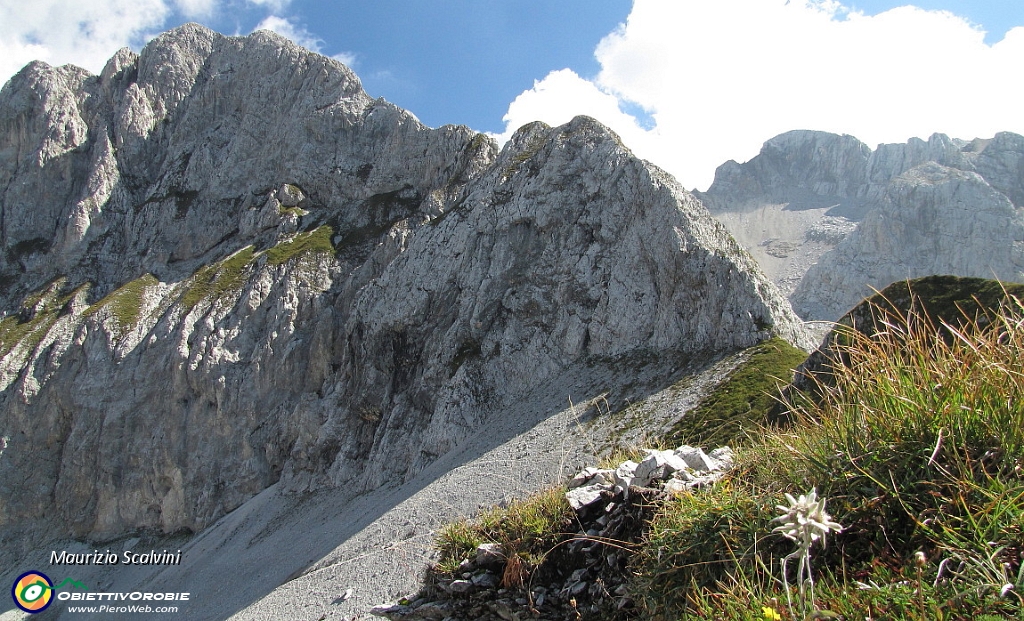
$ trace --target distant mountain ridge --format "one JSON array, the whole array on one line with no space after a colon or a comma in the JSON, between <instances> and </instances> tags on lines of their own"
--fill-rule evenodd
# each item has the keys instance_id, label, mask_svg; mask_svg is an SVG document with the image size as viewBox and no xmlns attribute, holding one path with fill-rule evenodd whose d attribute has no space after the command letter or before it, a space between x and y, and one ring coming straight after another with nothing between
<instances>
[{"instance_id":1,"label":"distant mountain ridge","mask_svg":"<svg viewBox=\"0 0 1024 621\"><path fill-rule=\"evenodd\" d=\"M1023 281L1024 272L1024 137L1005 131L990 139L958 140L936 133L926 141L914 138L904 144L884 144L873 150L852 136L793 130L767 141L758 156L743 165L730 161L719 167L714 184L700 197L788 293L796 311L805 318L835 320L864 297L898 280L940 274Z\"/></svg>"}]
</instances>

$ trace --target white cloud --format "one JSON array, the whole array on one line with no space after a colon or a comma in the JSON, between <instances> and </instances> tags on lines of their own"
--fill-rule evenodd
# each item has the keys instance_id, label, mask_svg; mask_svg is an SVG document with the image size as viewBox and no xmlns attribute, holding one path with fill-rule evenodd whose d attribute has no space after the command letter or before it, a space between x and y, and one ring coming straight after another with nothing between
<instances>
[{"instance_id":1,"label":"white cloud","mask_svg":"<svg viewBox=\"0 0 1024 621\"><path fill-rule=\"evenodd\" d=\"M303 26L296 23L287 18L284 18L272 15L261 21L253 30L269 30L287 38L299 45L314 52L320 52L325 42L309 31Z\"/></svg>"},{"instance_id":2,"label":"white cloud","mask_svg":"<svg viewBox=\"0 0 1024 621\"><path fill-rule=\"evenodd\" d=\"M636 126L635 119L620 110L618 98L602 89L593 82L583 79L570 69L565 69L552 72L542 80L535 83L533 88L520 94L510 105L507 113L503 118L508 127L507 134L495 137L507 139L515 129L531 121L541 120L551 125L559 125L567 122L577 115L586 115L598 118L611 127L628 131L631 125Z\"/></svg>"},{"instance_id":3,"label":"white cloud","mask_svg":"<svg viewBox=\"0 0 1024 621\"><path fill-rule=\"evenodd\" d=\"M174 0L175 7L185 16L190 19L203 18L207 18L211 16L216 12L218 0Z\"/></svg>"},{"instance_id":4,"label":"white cloud","mask_svg":"<svg viewBox=\"0 0 1024 621\"><path fill-rule=\"evenodd\" d=\"M1024 63L1024 27L1011 30L999 44L985 45L983 32L951 13L904 6L871 17L851 11L835 1L789 0L636 0L626 24L605 38L595 52L603 70L591 83L563 71L553 72L518 97L509 107L506 136L524 122L537 119L552 123L562 122L575 111L597 117L613 128L636 153L671 171L688 187L707 188L717 165L728 159L746 160L757 153L763 141L788 129L815 129L852 134L871 145L941 132L961 138L986 137L1004 129L1024 134L1024 116L1019 112L1024 86L1016 77ZM657 125L647 131L618 109L615 98L638 105L649 113Z\"/></svg>"},{"instance_id":5,"label":"white cloud","mask_svg":"<svg viewBox=\"0 0 1024 621\"><path fill-rule=\"evenodd\" d=\"M230 4L229 0L32 0L25 2L0 0L0 83L4 82L32 60L41 60L53 65L72 63L98 73L110 57L121 47L138 48L154 35L168 27L168 20L176 14L192 19L212 18ZM303 27L288 19L271 15L256 27L271 29L314 51L320 51L324 42ZM269 11L285 9L292 0L245 0L249 4ZM353 54L338 54L339 59L349 64L356 59Z\"/></svg>"},{"instance_id":6,"label":"white cloud","mask_svg":"<svg viewBox=\"0 0 1024 621\"><path fill-rule=\"evenodd\" d=\"M27 2L3 2L0 6L0 81L5 81L32 60L41 60L57 65L70 62L95 72L101 70L107 59L121 47L132 45L138 37L162 25L171 11L165 0L34 0ZM196 0L184 0L198 7L203 3Z\"/></svg>"},{"instance_id":7,"label":"white cloud","mask_svg":"<svg viewBox=\"0 0 1024 621\"><path fill-rule=\"evenodd\" d=\"M358 60L356 53L346 52L342 52L337 54L332 55L331 58L340 62L351 68L354 67Z\"/></svg>"},{"instance_id":8,"label":"white cloud","mask_svg":"<svg viewBox=\"0 0 1024 621\"><path fill-rule=\"evenodd\" d=\"M291 4L291 0L247 0L248 3L257 6L261 7L273 13L280 13Z\"/></svg>"}]
</instances>

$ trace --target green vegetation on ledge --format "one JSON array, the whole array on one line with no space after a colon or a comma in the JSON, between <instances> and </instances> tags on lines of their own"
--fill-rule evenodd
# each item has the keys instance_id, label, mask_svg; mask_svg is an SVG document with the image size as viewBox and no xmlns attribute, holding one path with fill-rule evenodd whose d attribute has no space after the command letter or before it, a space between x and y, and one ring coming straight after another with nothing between
<instances>
[{"instance_id":1,"label":"green vegetation on ledge","mask_svg":"<svg viewBox=\"0 0 1024 621\"><path fill-rule=\"evenodd\" d=\"M284 207L283 205L278 207L278 211L279 215L285 216L290 215L294 215L298 218L308 215L308 211L296 206L294 207Z\"/></svg>"},{"instance_id":2,"label":"green vegetation on ledge","mask_svg":"<svg viewBox=\"0 0 1024 621\"><path fill-rule=\"evenodd\" d=\"M59 317L61 310L80 289L61 297L60 292L66 282L65 278L59 278L40 290L26 297L22 304L23 311L30 315L26 321L23 316L13 315L0 319L0 357L6 356L20 344L24 344L30 349L35 348L54 325Z\"/></svg>"},{"instance_id":3,"label":"green vegetation on ledge","mask_svg":"<svg viewBox=\"0 0 1024 621\"><path fill-rule=\"evenodd\" d=\"M188 310L194 308L202 299L220 299L227 294L238 291L244 285L246 277L246 269L254 261L255 255L253 246L248 246L221 261L199 269L193 277L190 285L181 298L181 304Z\"/></svg>"},{"instance_id":4,"label":"green vegetation on ledge","mask_svg":"<svg viewBox=\"0 0 1024 621\"><path fill-rule=\"evenodd\" d=\"M673 447L682 444L713 447L742 441L744 430L758 430L765 424L780 395L780 387L787 385L792 381L794 369L806 359L806 353L776 336L752 348L746 361L740 364L713 393L705 398L670 429L666 444Z\"/></svg>"},{"instance_id":5,"label":"green vegetation on ledge","mask_svg":"<svg viewBox=\"0 0 1024 621\"><path fill-rule=\"evenodd\" d=\"M323 225L311 231L296 234L292 239L281 242L266 251L268 265L280 265L294 259L314 254L333 255L335 250L331 240L333 233L331 226Z\"/></svg>"},{"instance_id":6,"label":"green vegetation on ledge","mask_svg":"<svg viewBox=\"0 0 1024 621\"><path fill-rule=\"evenodd\" d=\"M140 318L146 290L158 284L158 280L149 273L122 286L85 310L84 316L91 316L103 308L109 307L116 324L117 336L122 336L133 329L137 324Z\"/></svg>"},{"instance_id":7,"label":"green vegetation on ledge","mask_svg":"<svg viewBox=\"0 0 1024 621\"><path fill-rule=\"evenodd\" d=\"M251 245L220 261L200 268L194 275L181 299L181 304L188 310L194 308L201 300L208 299L218 300L240 290L245 283L250 269L262 255L266 256L267 265L275 266L317 255L334 256L334 247L331 240L334 230L329 226L325 225L308 232L300 232L264 251L258 252Z\"/></svg>"}]
</instances>

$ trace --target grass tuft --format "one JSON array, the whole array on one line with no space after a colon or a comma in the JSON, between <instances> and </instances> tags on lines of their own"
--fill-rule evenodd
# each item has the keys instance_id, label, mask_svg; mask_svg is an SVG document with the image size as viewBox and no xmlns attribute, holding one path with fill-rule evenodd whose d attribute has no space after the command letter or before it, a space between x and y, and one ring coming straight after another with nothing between
<instances>
[{"instance_id":1,"label":"grass tuft","mask_svg":"<svg viewBox=\"0 0 1024 621\"><path fill-rule=\"evenodd\" d=\"M84 315L91 316L103 308L110 308L111 314L114 319L118 336L122 336L133 329L138 323L144 301L145 290L156 285L160 282L150 273L145 275L126 284L114 291L85 310Z\"/></svg>"},{"instance_id":2,"label":"grass tuft","mask_svg":"<svg viewBox=\"0 0 1024 621\"><path fill-rule=\"evenodd\" d=\"M190 284L180 300L182 305L188 312L192 309L201 301L205 299L212 299L217 300L241 289L245 282L246 276L246 269L254 260L254 246L248 246L225 259L216 263L202 267L194 275Z\"/></svg>"},{"instance_id":3,"label":"grass tuft","mask_svg":"<svg viewBox=\"0 0 1024 621\"><path fill-rule=\"evenodd\" d=\"M312 254L334 255L335 250L331 240L333 233L331 227L325 225L311 231L296 234L292 239L281 242L266 251L268 265L280 265L292 260Z\"/></svg>"},{"instance_id":4,"label":"grass tuft","mask_svg":"<svg viewBox=\"0 0 1024 621\"><path fill-rule=\"evenodd\" d=\"M684 497L653 520L650 537L637 563L638 584L650 613L725 619L758 618L757 612L768 606L787 619L789 613L768 603L787 600L779 577L779 559L789 550L768 525L783 492L817 488L829 501L829 513L846 527L814 558L818 606L849 618L958 619L987 614L1005 618L1022 615L1021 594L1024 590L1024 394L1024 307L1014 298L1009 305L955 322L934 322L914 303L904 313L893 308L873 308L879 331L870 335L850 330L843 341L828 385L820 385L818 399L795 399L790 403L792 426L765 434L764 439L740 453L740 463L728 486Z\"/></svg>"},{"instance_id":5,"label":"grass tuft","mask_svg":"<svg viewBox=\"0 0 1024 621\"><path fill-rule=\"evenodd\" d=\"M571 527L574 514L566 499L564 487L554 487L522 500L513 501L508 506L489 509L472 521L464 520L448 524L439 533L436 543L440 556L437 567L439 572L453 574L461 562L472 557L478 545L485 543L496 543L501 545L507 559L515 557L510 570L518 576L515 581L520 582L534 568L540 565L547 553L573 531Z\"/></svg>"}]
</instances>

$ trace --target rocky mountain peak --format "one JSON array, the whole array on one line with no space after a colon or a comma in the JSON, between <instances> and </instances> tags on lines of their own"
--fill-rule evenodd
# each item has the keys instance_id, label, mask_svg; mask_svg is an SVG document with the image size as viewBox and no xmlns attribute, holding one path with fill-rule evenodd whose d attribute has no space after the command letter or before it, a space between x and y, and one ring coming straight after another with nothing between
<instances>
[{"instance_id":1,"label":"rocky mountain peak","mask_svg":"<svg viewBox=\"0 0 1024 621\"><path fill-rule=\"evenodd\" d=\"M527 125L499 152L494 141L463 126L425 127L411 114L365 94L349 69L267 32L227 38L191 23L154 39L139 55L120 50L97 77L73 68L29 67L0 91L0 304L0 427L31 451L8 450L0 464L0 514L22 548L54 531L94 542L134 532L198 532L272 485L291 492L342 486L352 494L407 479L495 421L551 378L573 376L623 399L636 387L635 364L670 373L778 335L809 346L786 301L699 202L666 173L634 157L613 132L584 116L562 126Z\"/></svg>"},{"instance_id":2,"label":"rocky mountain peak","mask_svg":"<svg viewBox=\"0 0 1024 621\"><path fill-rule=\"evenodd\" d=\"M702 199L788 294L797 312L807 319L834 320L865 296L898 280L935 274L999 278L1016 282L1024 278L1020 208L1024 197L1024 137L1003 131L990 139L959 140L937 133L925 140L914 138L903 144L883 144L872 150L851 136L795 130L767 141L759 155L742 165L731 161L719 168L715 182Z\"/></svg>"}]
</instances>

